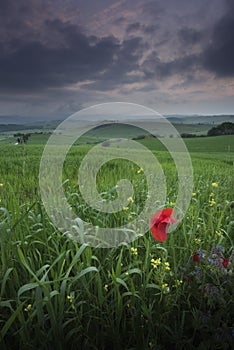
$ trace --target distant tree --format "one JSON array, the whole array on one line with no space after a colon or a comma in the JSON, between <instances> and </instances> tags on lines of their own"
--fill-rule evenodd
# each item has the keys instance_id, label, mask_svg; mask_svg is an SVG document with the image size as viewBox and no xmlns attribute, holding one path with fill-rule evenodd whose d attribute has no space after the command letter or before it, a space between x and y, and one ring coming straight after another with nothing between
<instances>
[{"instance_id":1,"label":"distant tree","mask_svg":"<svg viewBox=\"0 0 234 350\"><path fill-rule=\"evenodd\" d=\"M101 145L104 147L108 147L112 144L108 141L104 141L104 143L103 141Z\"/></svg>"},{"instance_id":2,"label":"distant tree","mask_svg":"<svg viewBox=\"0 0 234 350\"><path fill-rule=\"evenodd\" d=\"M17 137L17 143L20 144L27 143L29 138L31 135L32 134L22 134L18 133L18 134L13 135L16 137Z\"/></svg>"},{"instance_id":3,"label":"distant tree","mask_svg":"<svg viewBox=\"0 0 234 350\"><path fill-rule=\"evenodd\" d=\"M134 140L141 140L145 138L145 135L138 135L138 136L131 138Z\"/></svg>"},{"instance_id":4,"label":"distant tree","mask_svg":"<svg viewBox=\"0 0 234 350\"><path fill-rule=\"evenodd\" d=\"M197 137L197 135L189 133L182 133L181 136L183 138L193 138Z\"/></svg>"},{"instance_id":5,"label":"distant tree","mask_svg":"<svg viewBox=\"0 0 234 350\"><path fill-rule=\"evenodd\" d=\"M207 135L210 136L228 135L233 135L234 133L234 123L230 122L225 122L217 126L213 127L208 131Z\"/></svg>"}]
</instances>

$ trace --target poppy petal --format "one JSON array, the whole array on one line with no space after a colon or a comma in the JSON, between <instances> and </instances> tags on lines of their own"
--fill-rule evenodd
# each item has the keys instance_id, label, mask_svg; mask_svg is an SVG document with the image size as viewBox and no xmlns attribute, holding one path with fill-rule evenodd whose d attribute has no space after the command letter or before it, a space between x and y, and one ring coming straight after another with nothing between
<instances>
[{"instance_id":1,"label":"poppy petal","mask_svg":"<svg viewBox=\"0 0 234 350\"><path fill-rule=\"evenodd\" d=\"M160 223L159 225L155 225L151 227L151 231L153 236L157 241L162 242L166 241L167 237L167 230L168 224L166 223Z\"/></svg>"},{"instance_id":2,"label":"poppy petal","mask_svg":"<svg viewBox=\"0 0 234 350\"><path fill-rule=\"evenodd\" d=\"M167 235L167 230L170 224L172 224L178 221L178 219L171 216L173 214L174 210L171 208L166 208L157 212L151 217L150 222L150 229L154 238L159 241L162 242L166 241Z\"/></svg>"},{"instance_id":3,"label":"poppy petal","mask_svg":"<svg viewBox=\"0 0 234 350\"><path fill-rule=\"evenodd\" d=\"M157 212L151 217L150 222L150 226L152 226L158 221L161 216L162 212L162 210L161 210Z\"/></svg>"},{"instance_id":4,"label":"poppy petal","mask_svg":"<svg viewBox=\"0 0 234 350\"><path fill-rule=\"evenodd\" d=\"M228 266L229 262L229 260L224 258L220 258L222 259L222 263L223 267L227 268L226 267Z\"/></svg>"},{"instance_id":5,"label":"poppy petal","mask_svg":"<svg viewBox=\"0 0 234 350\"><path fill-rule=\"evenodd\" d=\"M178 221L178 219L171 216L172 217L167 217L160 221L163 223L167 223L172 224Z\"/></svg>"},{"instance_id":6,"label":"poppy petal","mask_svg":"<svg viewBox=\"0 0 234 350\"><path fill-rule=\"evenodd\" d=\"M174 213L174 209L172 208L166 208L162 210L162 215L165 215L163 216L169 217Z\"/></svg>"}]
</instances>

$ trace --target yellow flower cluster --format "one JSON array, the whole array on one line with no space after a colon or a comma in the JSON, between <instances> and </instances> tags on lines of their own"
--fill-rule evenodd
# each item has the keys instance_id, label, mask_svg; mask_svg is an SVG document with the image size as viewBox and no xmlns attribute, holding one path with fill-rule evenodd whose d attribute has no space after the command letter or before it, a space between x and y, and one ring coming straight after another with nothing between
<instances>
[{"instance_id":1,"label":"yellow flower cluster","mask_svg":"<svg viewBox=\"0 0 234 350\"><path fill-rule=\"evenodd\" d=\"M169 288L167 283L163 283L161 286L162 290L164 293L168 293L170 290L170 288Z\"/></svg>"},{"instance_id":2,"label":"yellow flower cluster","mask_svg":"<svg viewBox=\"0 0 234 350\"><path fill-rule=\"evenodd\" d=\"M106 284L104 285L104 289L107 293L109 288L108 284Z\"/></svg>"},{"instance_id":3,"label":"yellow flower cluster","mask_svg":"<svg viewBox=\"0 0 234 350\"><path fill-rule=\"evenodd\" d=\"M169 262L165 262L164 264L165 268L165 270L170 271L171 270Z\"/></svg>"},{"instance_id":4,"label":"yellow flower cluster","mask_svg":"<svg viewBox=\"0 0 234 350\"><path fill-rule=\"evenodd\" d=\"M178 280L178 278L175 282L175 286L178 287L184 282L182 280Z\"/></svg>"},{"instance_id":5,"label":"yellow flower cluster","mask_svg":"<svg viewBox=\"0 0 234 350\"><path fill-rule=\"evenodd\" d=\"M209 204L211 207L215 205L216 203L214 199L215 198L211 198L209 201Z\"/></svg>"},{"instance_id":6,"label":"yellow flower cluster","mask_svg":"<svg viewBox=\"0 0 234 350\"><path fill-rule=\"evenodd\" d=\"M24 308L25 313L26 312L29 312L31 310L32 306L32 304L28 304L26 308Z\"/></svg>"},{"instance_id":7,"label":"yellow flower cluster","mask_svg":"<svg viewBox=\"0 0 234 350\"><path fill-rule=\"evenodd\" d=\"M216 230L216 235L220 237L223 236L223 232L220 230Z\"/></svg>"},{"instance_id":8,"label":"yellow flower cluster","mask_svg":"<svg viewBox=\"0 0 234 350\"><path fill-rule=\"evenodd\" d=\"M139 174L143 172L143 168L141 168L136 172Z\"/></svg>"},{"instance_id":9,"label":"yellow flower cluster","mask_svg":"<svg viewBox=\"0 0 234 350\"><path fill-rule=\"evenodd\" d=\"M73 296L71 295L67 295L67 299L72 305L71 306L74 311L75 309L75 307L73 303Z\"/></svg>"},{"instance_id":10,"label":"yellow flower cluster","mask_svg":"<svg viewBox=\"0 0 234 350\"><path fill-rule=\"evenodd\" d=\"M134 202L134 201L132 197L129 197L127 200L132 203Z\"/></svg>"},{"instance_id":11,"label":"yellow flower cluster","mask_svg":"<svg viewBox=\"0 0 234 350\"><path fill-rule=\"evenodd\" d=\"M214 193L210 193L209 205L211 206L211 207L215 205L216 203L213 197L214 195Z\"/></svg>"},{"instance_id":12,"label":"yellow flower cluster","mask_svg":"<svg viewBox=\"0 0 234 350\"><path fill-rule=\"evenodd\" d=\"M218 183L214 182L211 184L213 188L217 188L218 187Z\"/></svg>"},{"instance_id":13,"label":"yellow flower cluster","mask_svg":"<svg viewBox=\"0 0 234 350\"><path fill-rule=\"evenodd\" d=\"M151 260L151 264L153 268L157 268L161 263L161 258L155 259L152 258Z\"/></svg>"},{"instance_id":14,"label":"yellow flower cluster","mask_svg":"<svg viewBox=\"0 0 234 350\"><path fill-rule=\"evenodd\" d=\"M131 247L131 253L136 256L138 255L138 253L137 248Z\"/></svg>"},{"instance_id":15,"label":"yellow flower cluster","mask_svg":"<svg viewBox=\"0 0 234 350\"><path fill-rule=\"evenodd\" d=\"M68 295L67 298L72 304L73 301L73 297L70 295Z\"/></svg>"},{"instance_id":16,"label":"yellow flower cluster","mask_svg":"<svg viewBox=\"0 0 234 350\"><path fill-rule=\"evenodd\" d=\"M201 239L200 238L196 238L195 237L194 242L199 245L201 243Z\"/></svg>"}]
</instances>

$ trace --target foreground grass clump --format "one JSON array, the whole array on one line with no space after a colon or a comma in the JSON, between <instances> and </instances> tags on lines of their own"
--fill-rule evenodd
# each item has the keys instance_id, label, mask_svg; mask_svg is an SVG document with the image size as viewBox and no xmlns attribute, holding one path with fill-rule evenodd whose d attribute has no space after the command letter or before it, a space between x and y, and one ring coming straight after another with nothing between
<instances>
[{"instance_id":1,"label":"foreground grass clump","mask_svg":"<svg viewBox=\"0 0 234 350\"><path fill-rule=\"evenodd\" d=\"M40 199L38 187L38 171L42 147L29 145L20 147L2 146L3 154L0 172L0 240L1 244L0 263L0 305L1 349L67 349L230 349L233 341L234 321L233 291L234 279L233 242L234 238L233 177L233 166L230 153L227 159L218 152L216 157L192 152L195 180L192 201L184 219L175 232L168 234L167 242L161 243L154 240L149 232L134 242L115 249L96 249L70 240L55 228L46 214ZM144 198L148 194L143 172L132 164L123 166L133 179L134 195L127 209L122 211L118 218L102 216L98 212L91 209L79 198L75 170L87 148L71 149L64 174L66 195L76 211L95 224L105 223L111 226L131 220L144 203ZM118 164L108 163L97 178L99 189L106 198L115 198L116 193L111 190L115 183L115 176L122 176L122 162ZM167 176L168 189L166 205L173 207L177 191L175 169L166 152L157 152L157 156Z\"/></svg>"}]
</instances>

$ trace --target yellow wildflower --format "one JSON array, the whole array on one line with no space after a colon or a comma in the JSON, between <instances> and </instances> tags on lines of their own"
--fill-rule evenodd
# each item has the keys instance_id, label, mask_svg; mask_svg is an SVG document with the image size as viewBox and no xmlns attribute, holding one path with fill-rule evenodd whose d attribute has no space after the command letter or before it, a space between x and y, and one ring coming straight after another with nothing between
<instances>
[{"instance_id":1,"label":"yellow wildflower","mask_svg":"<svg viewBox=\"0 0 234 350\"><path fill-rule=\"evenodd\" d=\"M67 299L72 303L73 301L73 297L71 295L67 295Z\"/></svg>"},{"instance_id":2,"label":"yellow wildflower","mask_svg":"<svg viewBox=\"0 0 234 350\"><path fill-rule=\"evenodd\" d=\"M200 244L201 243L201 239L199 238L195 238L194 240L196 244Z\"/></svg>"},{"instance_id":3,"label":"yellow wildflower","mask_svg":"<svg viewBox=\"0 0 234 350\"><path fill-rule=\"evenodd\" d=\"M157 258L159 259L151 259L151 264L153 268L157 268L161 263L161 258Z\"/></svg>"},{"instance_id":4,"label":"yellow wildflower","mask_svg":"<svg viewBox=\"0 0 234 350\"><path fill-rule=\"evenodd\" d=\"M129 210L129 208L127 207L123 207L124 212L125 211Z\"/></svg>"},{"instance_id":5,"label":"yellow wildflower","mask_svg":"<svg viewBox=\"0 0 234 350\"><path fill-rule=\"evenodd\" d=\"M220 237L224 234L223 233L221 230L216 230L216 235Z\"/></svg>"},{"instance_id":6,"label":"yellow wildflower","mask_svg":"<svg viewBox=\"0 0 234 350\"><path fill-rule=\"evenodd\" d=\"M214 182L211 184L213 188L217 188L218 187L218 183Z\"/></svg>"},{"instance_id":7,"label":"yellow wildflower","mask_svg":"<svg viewBox=\"0 0 234 350\"><path fill-rule=\"evenodd\" d=\"M104 290L107 292L109 287L108 284L105 284L104 286Z\"/></svg>"},{"instance_id":8,"label":"yellow wildflower","mask_svg":"<svg viewBox=\"0 0 234 350\"><path fill-rule=\"evenodd\" d=\"M132 197L129 197L128 200L129 202L133 203L134 201Z\"/></svg>"},{"instance_id":9,"label":"yellow wildflower","mask_svg":"<svg viewBox=\"0 0 234 350\"><path fill-rule=\"evenodd\" d=\"M28 304L26 308L24 308L24 311L29 312L31 310L32 306L32 304Z\"/></svg>"},{"instance_id":10,"label":"yellow wildflower","mask_svg":"<svg viewBox=\"0 0 234 350\"><path fill-rule=\"evenodd\" d=\"M169 288L167 283L163 283L161 286L162 290L164 293L168 293L170 290L170 288Z\"/></svg>"},{"instance_id":11,"label":"yellow wildflower","mask_svg":"<svg viewBox=\"0 0 234 350\"><path fill-rule=\"evenodd\" d=\"M194 198L196 196L196 192L193 192L192 195Z\"/></svg>"},{"instance_id":12,"label":"yellow wildflower","mask_svg":"<svg viewBox=\"0 0 234 350\"><path fill-rule=\"evenodd\" d=\"M143 172L143 168L141 168L136 172L139 174Z\"/></svg>"},{"instance_id":13,"label":"yellow wildflower","mask_svg":"<svg viewBox=\"0 0 234 350\"><path fill-rule=\"evenodd\" d=\"M67 300L71 303L71 307L74 311L75 309L75 307L73 301L73 296L71 295L67 295Z\"/></svg>"},{"instance_id":14,"label":"yellow wildflower","mask_svg":"<svg viewBox=\"0 0 234 350\"><path fill-rule=\"evenodd\" d=\"M175 286L177 286L177 287L181 285L183 282L182 280L178 280L178 278L175 282Z\"/></svg>"},{"instance_id":15,"label":"yellow wildflower","mask_svg":"<svg viewBox=\"0 0 234 350\"><path fill-rule=\"evenodd\" d=\"M170 266L169 262L165 262L164 265L165 266L165 270L170 271L171 269L170 270Z\"/></svg>"},{"instance_id":16,"label":"yellow wildflower","mask_svg":"<svg viewBox=\"0 0 234 350\"><path fill-rule=\"evenodd\" d=\"M3 183L0 183L0 187L3 187Z\"/></svg>"},{"instance_id":17,"label":"yellow wildflower","mask_svg":"<svg viewBox=\"0 0 234 350\"><path fill-rule=\"evenodd\" d=\"M131 250L132 254L136 256L138 253L137 248L131 247Z\"/></svg>"},{"instance_id":18,"label":"yellow wildflower","mask_svg":"<svg viewBox=\"0 0 234 350\"><path fill-rule=\"evenodd\" d=\"M209 204L211 207L215 205L216 203L214 199L212 198L213 199L209 200Z\"/></svg>"}]
</instances>

